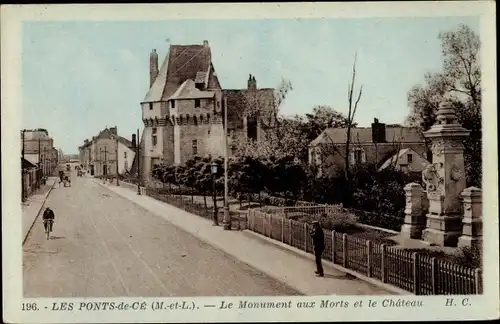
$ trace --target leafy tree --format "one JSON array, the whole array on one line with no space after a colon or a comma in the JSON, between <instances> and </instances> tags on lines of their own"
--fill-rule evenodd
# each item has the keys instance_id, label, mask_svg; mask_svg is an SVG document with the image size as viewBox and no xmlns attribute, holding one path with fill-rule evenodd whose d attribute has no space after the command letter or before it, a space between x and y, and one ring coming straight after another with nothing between
<instances>
[{"instance_id":1,"label":"leafy tree","mask_svg":"<svg viewBox=\"0 0 500 324\"><path fill-rule=\"evenodd\" d=\"M167 166L163 169L163 173L162 178L164 183L168 183L169 189L171 192L172 186L172 184L175 184L175 167L173 166Z\"/></svg>"},{"instance_id":2,"label":"leafy tree","mask_svg":"<svg viewBox=\"0 0 500 324\"><path fill-rule=\"evenodd\" d=\"M407 119L407 124L416 127L422 132L427 130L436 122L436 113L441 102L446 99L452 103L456 111L458 120L464 127L471 131L470 136L464 142L465 148L464 155L467 181L468 185L481 186L482 169L481 154L482 149L481 116L481 81L480 58L480 39L469 26L461 24L456 30L440 33L438 37L441 41L443 60L443 70L437 73L426 73L423 85L416 85L408 92L408 103L410 107L410 113Z\"/></svg>"},{"instance_id":3,"label":"leafy tree","mask_svg":"<svg viewBox=\"0 0 500 324\"><path fill-rule=\"evenodd\" d=\"M212 180L211 173L210 158L204 158L196 162L195 167L195 175L196 179L195 184L195 188L203 195L204 201L204 206L207 210L207 203L206 199L207 193L209 193L211 189Z\"/></svg>"},{"instance_id":4,"label":"leafy tree","mask_svg":"<svg viewBox=\"0 0 500 324\"><path fill-rule=\"evenodd\" d=\"M311 141L318 137L325 129L330 128L347 128L349 124L348 118L341 113L336 111L332 108L328 106L322 105L318 105L313 108L313 112L305 115L306 117L304 133L307 134L308 141ZM352 121L351 127L356 127L357 123Z\"/></svg>"}]
</instances>

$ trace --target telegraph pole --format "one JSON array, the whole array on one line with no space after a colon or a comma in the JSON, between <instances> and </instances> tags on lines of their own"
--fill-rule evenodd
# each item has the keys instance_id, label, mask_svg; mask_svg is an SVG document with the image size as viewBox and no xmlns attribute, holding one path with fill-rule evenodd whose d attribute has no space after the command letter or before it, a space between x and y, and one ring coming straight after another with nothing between
<instances>
[{"instance_id":1,"label":"telegraph pole","mask_svg":"<svg viewBox=\"0 0 500 324\"><path fill-rule=\"evenodd\" d=\"M39 135L38 140L38 161L37 184L38 188L40 188L40 184L41 176L40 178L41 157L41 140Z\"/></svg>"},{"instance_id":2,"label":"telegraph pole","mask_svg":"<svg viewBox=\"0 0 500 324\"><path fill-rule=\"evenodd\" d=\"M118 160L119 162L118 153L118 147L119 143L118 141L118 137L116 137L116 185L119 186L120 186L119 181L119 171Z\"/></svg>"},{"instance_id":3,"label":"telegraph pole","mask_svg":"<svg viewBox=\"0 0 500 324\"><path fill-rule=\"evenodd\" d=\"M141 195L140 188L141 179L140 164L140 146L139 129L137 129L136 151L137 167L137 194L140 195Z\"/></svg>"},{"instance_id":4,"label":"telegraph pole","mask_svg":"<svg viewBox=\"0 0 500 324\"><path fill-rule=\"evenodd\" d=\"M228 97L224 96L224 195L223 218L223 226L224 230L231 230L231 224L229 212L228 195L228 130L227 109L228 111L227 102L227 98Z\"/></svg>"},{"instance_id":5,"label":"telegraph pole","mask_svg":"<svg viewBox=\"0 0 500 324\"><path fill-rule=\"evenodd\" d=\"M105 168L103 168L103 178L105 182L107 179L107 175L108 171L107 164L107 148L105 145L104 150L104 164ZM105 171L107 172L104 172Z\"/></svg>"}]
</instances>

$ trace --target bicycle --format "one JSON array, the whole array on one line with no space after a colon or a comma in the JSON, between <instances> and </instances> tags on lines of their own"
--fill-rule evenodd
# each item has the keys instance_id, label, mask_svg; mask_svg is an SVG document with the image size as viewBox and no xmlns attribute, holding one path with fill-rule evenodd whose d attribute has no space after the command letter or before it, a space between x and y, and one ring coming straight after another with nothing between
<instances>
[{"instance_id":1,"label":"bicycle","mask_svg":"<svg viewBox=\"0 0 500 324\"><path fill-rule=\"evenodd\" d=\"M46 237L48 241L50 237L50 233L52 230L53 224L53 220L51 219L47 219L45 220L44 221L44 225L46 233Z\"/></svg>"}]
</instances>

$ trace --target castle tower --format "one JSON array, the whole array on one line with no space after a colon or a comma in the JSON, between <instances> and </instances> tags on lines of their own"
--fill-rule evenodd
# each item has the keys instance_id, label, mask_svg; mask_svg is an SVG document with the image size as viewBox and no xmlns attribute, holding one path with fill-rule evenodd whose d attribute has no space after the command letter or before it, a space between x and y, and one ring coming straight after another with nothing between
<instances>
[{"instance_id":1,"label":"castle tower","mask_svg":"<svg viewBox=\"0 0 500 324\"><path fill-rule=\"evenodd\" d=\"M154 48L150 55L150 87L152 86L154 82L157 77L159 72L158 67L158 56L155 49Z\"/></svg>"}]
</instances>

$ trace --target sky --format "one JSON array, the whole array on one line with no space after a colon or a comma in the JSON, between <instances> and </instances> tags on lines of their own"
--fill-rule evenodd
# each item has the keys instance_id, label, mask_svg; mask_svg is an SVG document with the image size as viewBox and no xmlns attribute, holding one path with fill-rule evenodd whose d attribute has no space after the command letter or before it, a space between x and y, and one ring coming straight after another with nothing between
<instances>
[{"instance_id":1,"label":"sky","mask_svg":"<svg viewBox=\"0 0 500 324\"><path fill-rule=\"evenodd\" d=\"M369 126L374 117L385 123L402 123L408 113L407 92L415 85L423 83L425 72L439 72L442 68L441 46L438 33L454 30L462 22L479 34L479 17L455 17L423 18L291 19L257 20L174 20L152 21L45 21L23 23L22 60L22 128L46 128L54 139L54 145L68 154L78 153L78 146L106 127L117 126L119 135L129 138L138 128L142 131L140 103L145 96L149 86L149 54L153 48L158 52L160 66L167 53L169 44L201 44L208 39L212 53L212 60L222 87L232 89L245 88L249 73L256 77L258 87L276 87L283 78L291 82L293 87L280 110L285 115L310 113L315 105L327 105L340 112L348 113L347 88L351 77L354 54L357 53L357 89L362 83L363 91L355 119L360 126Z\"/></svg>"}]
</instances>

